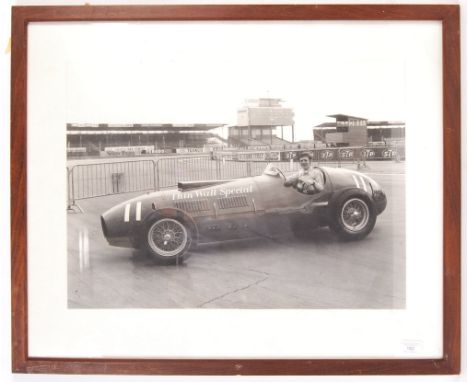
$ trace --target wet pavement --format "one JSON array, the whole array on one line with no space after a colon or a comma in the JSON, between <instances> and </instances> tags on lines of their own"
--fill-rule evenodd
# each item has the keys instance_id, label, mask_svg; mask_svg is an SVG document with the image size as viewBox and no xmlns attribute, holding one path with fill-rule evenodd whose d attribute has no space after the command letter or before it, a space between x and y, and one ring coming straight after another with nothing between
<instances>
[{"instance_id":1,"label":"wet pavement","mask_svg":"<svg viewBox=\"0 0 468 382\"><path fill-rule=\"evenodd\" d=\"M363 240L355 242L341 242L326 228L313 231L308 239L297 239L290 231L276 238L266 238L201 245L193 251L183 264L176 266L161 266L142 253L134 250L109 246L101 232L99 215L112 206L138 194L122 194L79 201L82 212L68 213L68 288L70 308L319 308L388 309L405 307L405 198L404 165L392 167L398 171L389 172L376 165L363 170L379 182L387 193L388 207L378 218L373 232Z\"/></svg>"}]
</instances>

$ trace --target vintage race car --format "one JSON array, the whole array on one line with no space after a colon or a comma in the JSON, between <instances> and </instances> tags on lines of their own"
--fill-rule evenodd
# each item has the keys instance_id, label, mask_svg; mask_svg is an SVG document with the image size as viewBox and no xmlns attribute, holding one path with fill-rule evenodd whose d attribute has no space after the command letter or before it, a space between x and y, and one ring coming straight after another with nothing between
<instances>
[{"instance_id":1,"label":"vintage race car","mask_svg":"<svg viewBox=\"0 0 468 382\"><path fill-rule=\"evenodd\" d=\"M339 168L316 167L324 176L324 190L312 195L303 193L291 187L284 187L285 177L281 170L270 164L260 176L229 180L179 182L178 189L148 193L115 206L100 216L103 233L110 245L143 249L165 264L181 262L191 246L201 243L247 238L255 236L270 237L290 231L298 235L310 233L311 229L327 225L343 239L362 239L373 230L377 217L386 207L387 201L385 193L376 181L361 173Z\"/></svg>"}]
</instances>

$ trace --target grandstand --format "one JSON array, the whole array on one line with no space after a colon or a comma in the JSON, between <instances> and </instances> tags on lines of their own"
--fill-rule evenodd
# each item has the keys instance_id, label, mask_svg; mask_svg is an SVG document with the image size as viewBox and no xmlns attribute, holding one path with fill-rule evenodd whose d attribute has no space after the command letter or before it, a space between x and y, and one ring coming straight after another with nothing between
<instances>
[{"instance_id":1,"label":"grandstand","mask_svg":"<svg viewBox=\"0 0 468 382\"><path fill-rule=\"evenodd\" d=\"M314 140L322 142L329 146L343 147L350 146L361 146L377 144L378 145L389 145L404 142L405 136L405 123L392 121L371 121L364 118L350 116L343 114L328 115L328 117L336 118L334 122L326 122L315 126L313 132Z\"/></svg>"},{"instance_id":2,"label":"grandstand","mask_svg":"<svg viewBox=\"0 0 468 382\"><path fill-rule=\"evenodd\" d=\"M226 141L215 131L225 124L81 124L67 123L67 152L69 157L84 156L135 155L148 154L157 154L177 152L200 152L211 147L220 147L228 145Z\"/></svg>"}]
</instances>

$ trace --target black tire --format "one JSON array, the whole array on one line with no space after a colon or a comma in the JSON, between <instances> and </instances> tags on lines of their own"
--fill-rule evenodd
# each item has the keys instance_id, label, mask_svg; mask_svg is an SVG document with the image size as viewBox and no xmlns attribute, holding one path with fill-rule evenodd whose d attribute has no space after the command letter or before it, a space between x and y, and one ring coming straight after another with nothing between
<instances>
[{"instance_id":1,"label":"black tire","mask_svg":"<svg viewBox=\"0 0 468 382\"><path fill-rule=\"evenodd\" d=\"M357 240L362 239L368 235L373 229L375 225L377 216L375 208L372 202L366 197L362 195L343 195L336 200L332 213L329 226L342 240Z\"/></svg>"},{"instance_id":2,"label":"black tire","mask_svg":"<svg viewBox=\"0 0 468 382\"><path fill-rule=\"evenodd\" d=\"M146 226L143 236L146 252L160 263L165 265L180 264L183 262L192 243L192 233L190 228L180 219L173 217L158 217L149 221Z\"/></svg>"}]
</instances>

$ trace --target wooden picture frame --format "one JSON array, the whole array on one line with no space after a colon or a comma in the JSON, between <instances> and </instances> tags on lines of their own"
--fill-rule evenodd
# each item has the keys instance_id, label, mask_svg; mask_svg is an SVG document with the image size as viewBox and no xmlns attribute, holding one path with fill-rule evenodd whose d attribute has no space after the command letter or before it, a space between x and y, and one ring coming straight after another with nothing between
<instances>
[{"instance_id":1,"label":"wooden picture frame","mask_svg":"<svg viewBox=\"0 0 468 382\"><path fill-rule=\"evenodd\" d=\"M12 317L12 339L13 371L17 373L143 374L208 375L338 375L457 374L460 369L460 241L461 182L460 167L460 41L459 7L455 5L192 5L165 6L37 6L13 7L12 16L11 131L11 173ZM36 22L117 21L158 21L162 20L192 21L241 20L362 20L385 21L391 20L438 21L443 25L443 249L443 358L437 359L183 359L36 358L28 355L28 335L27 190L27 118L28 114L27 95L27 70L28 24Z\"/></svg>"}]
</instances>

